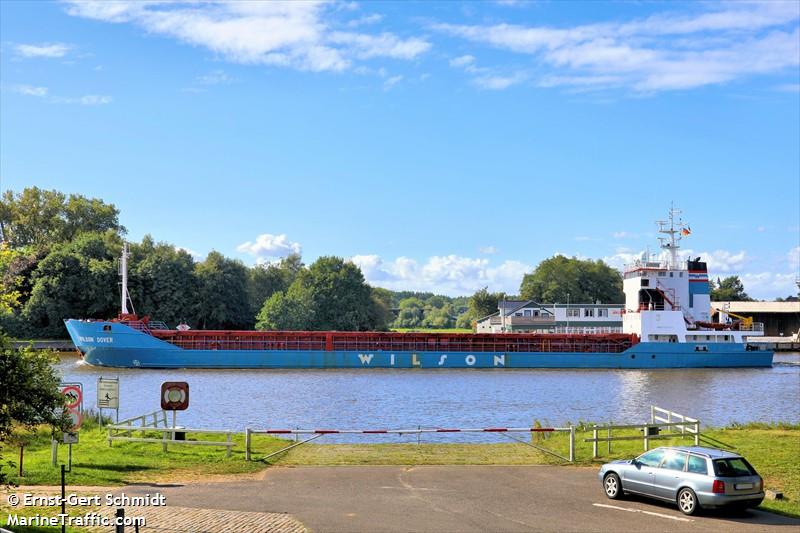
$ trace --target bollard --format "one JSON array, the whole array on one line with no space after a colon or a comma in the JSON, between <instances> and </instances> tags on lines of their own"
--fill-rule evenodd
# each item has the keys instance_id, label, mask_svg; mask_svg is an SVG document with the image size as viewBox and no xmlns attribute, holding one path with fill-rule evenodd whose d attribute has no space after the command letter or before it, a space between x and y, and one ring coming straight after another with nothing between
<instances>
[{"instance_id":1,"label":"bollard","mask_svg":"<svg viewBox=\"0 0 800 533\"><path fill-rule=\"evenodd\" d=\"M245 434L245 461L251 461L251 429L247 426Z\"/></svg>"},{"instance_id":2,"label":"bollard","mask_svg":"<svg viewBox=\"0 0 800 533\"><path fill-rule=\"evenodd\" d=\"M124 533L124 508L119 508L116 510L116 514L117 522L115 528L115 533Z\"/></svg>"}]
</instances>

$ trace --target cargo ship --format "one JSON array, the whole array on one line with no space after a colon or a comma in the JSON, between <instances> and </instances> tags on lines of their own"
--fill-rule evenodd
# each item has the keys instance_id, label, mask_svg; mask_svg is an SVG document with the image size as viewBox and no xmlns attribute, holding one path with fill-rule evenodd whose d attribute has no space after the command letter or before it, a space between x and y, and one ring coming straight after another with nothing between
<instances>
[{"instance_id":1,"label":"cargo ship","mask_svg":"<svg viewBox=\"0 0 800 533\"><path fill-rule=\"evenodd\" d=\"M725 367L771 367L774 354L748 342L749 337L763 335L763 325L746 318L712 323L707 265L699 259L678 260L679 243L691 230L675 216L680 212L670 208L668 220L658 222L662 252L657 258L646 254L624 268L623 285L625 301L620 332L591 333L572 330L529 333L407 333L385 332L192 330L182 325L170 330L165 324L128 313L127 272L127 248L123 251L121 265L122 283L121 314L114 320L65 319L65 326L85 362L96 366L135 368L265 368L269 369L372 368L404 369L427 368L599 368L632 369Z\"/></svg>"}]
</instances>

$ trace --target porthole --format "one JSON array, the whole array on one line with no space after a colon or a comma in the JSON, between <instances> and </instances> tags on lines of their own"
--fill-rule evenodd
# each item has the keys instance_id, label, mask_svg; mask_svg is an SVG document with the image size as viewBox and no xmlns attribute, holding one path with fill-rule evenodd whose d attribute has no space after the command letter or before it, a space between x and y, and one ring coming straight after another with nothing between
<instances>
[{"instance_id":1,"label":"porthole","mask_svg":"<svg viewBox=\"0 0 800 533\"><path fill-rule=\"evenodd\" d=\"M631 357L631 359L635 359L636 355L634 354L632 354Z\"/></svg>"},{"instance_id":2,"label":"porthole","mask_svg":"<svg viewBox=\"0 0 800 533\"><path fill-rule=\"evenodd\" d=\"M651 359L655 359L656 357L655 353L654 355L653 353L651 356Z\"/></svg>"}]
</instances>

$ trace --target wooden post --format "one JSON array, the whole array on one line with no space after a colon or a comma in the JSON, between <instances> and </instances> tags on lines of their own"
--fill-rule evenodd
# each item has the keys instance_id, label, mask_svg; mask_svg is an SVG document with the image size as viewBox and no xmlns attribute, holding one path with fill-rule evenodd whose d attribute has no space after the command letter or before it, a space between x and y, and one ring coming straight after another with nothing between
<instances>
[{"instance_id":1,"label":"wooden post","mask_svg":"<svg viewBox=\"0 0 800 533\"><path fill-rule=\"evenodd\" d=\"M651 423L654 423L655 421L655 406L653 405L651 405Z\"/></svg>"},{"instance_id":2,"label":"wooden post","mask_svg":"<svg viewBox=\"0 0 800 533\"><path fill-rule=\"evenodd\" d=\"M696 447L700 445L700 424L699 420L695 422L695 437L694 441Z\"/></svg>"},{"instance_id":3,"label":"wooden post","mask_svg":"<svg viewBox=\"0 0 800 533\"><path fill-rule=\"evenodd\" d=\"M648 451L649 449L648 428L648 426L644 426L643 431L643 433L644 451Z\"/></svg>"},{"instance_id":4,"label":"wooden post","mask_svg":"<svg viewBox=\"0 0 800 533\"><path fill-rule=\"evenodd\" d=\"M608 455L610 455L612 450L611 442L612 432L611 426L609 425L607 432L608 441L607 442L607 451Z\"/></svg>"},{"instance_id":5,"label":"wooden post","mask_svg":"<svg viewBox=\"0 0 800 533\"><path fill-rule=\"evenodd\" d=\"M251 458L251 429L247 426L245 434L245 460L250 462Z\"/></svg>"},{"instance_id":6,"label":"wooden post","mask_svg":"<svg viewBox=\"0 0 800 533\"><path fill-rule=\"evenodd\" d=\"M109 447L112 447L112 430L109 426L108 433L108 439Z\"/></svg>"},{"instance_id":7,"label":"wooden post","mask_svg":"<svg viewBox=\"0 0 800 533\"><path fill-rule=\"evenodd\" d=\"M53 467L57 466L58 441L54 439L52 439L51 448L51 459L52 465Z\"/></svg>"},{"instance_id":8,"label":"wooden post","mask_svg":"<svg viewBox=\"0 0 800 533\"><path fill-rule=\"evenodd\" d=\"M19 477L23 477L23 463L24 445L20 445L20 449L19 470Z\"/></svg>"},{"instance_id":9,"label":"wooden post","mask_svg":"<svg viewBox=\"0 0 800 533\"><path fill-rule=\"evenodd\" d=\"M226 440L228 444L229 445L226 446L227 450L226 457L231 457L232 453L231 444L231 434L229 431L227 434Z\"/></svg>"},{"instance_id":10,"label":"wooden post","mask_svg":"<svg viewBox=\"0 0 800 533\"><path fill-rule=\"evenodd\" d=\"M167 435L168 431L166 429L162 431L162 450L163 452L167 452Z\"/></svg>"},{"instance_id":11,"label":"wooden post","mask_svg":"<svg viewBox=\"0 0 800 533\"><path fill-rule=\"evenodd\" d=\"M593 428L593 458L597 458L598 456L598 430L596 425L594 425Z\"/></svg>"}]
</instances>

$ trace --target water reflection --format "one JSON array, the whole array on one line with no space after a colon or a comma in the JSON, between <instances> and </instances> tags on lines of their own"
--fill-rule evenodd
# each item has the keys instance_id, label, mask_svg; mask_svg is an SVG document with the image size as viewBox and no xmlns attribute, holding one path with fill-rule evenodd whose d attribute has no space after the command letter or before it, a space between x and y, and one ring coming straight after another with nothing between
<instances>
[{"instance_id":1,"label":"water reflection","mask_svg":"<svg viewBox=\"0 0 800 533\"><path fill-rule=\"evenodd\" d=\"M179 424L242 430L246 427L391 428L425 426L436 427L528 425L535 420L556 425L582 420L639 423L648 418L651 403L696 417L707 425L724 425L732 422L765 421L800 422L800 354L777 355L775 367L762 369L622 370L410 370L167 370L103 369L86 365L73 356L64 356L58 366L64 380L83 382L87 409L96 400L96 380L100 376L121 378L121 418L133 416L158 409L160 382L186 380L191 386L191 409L178 415Z\"/></svg>"}]
</instances>

